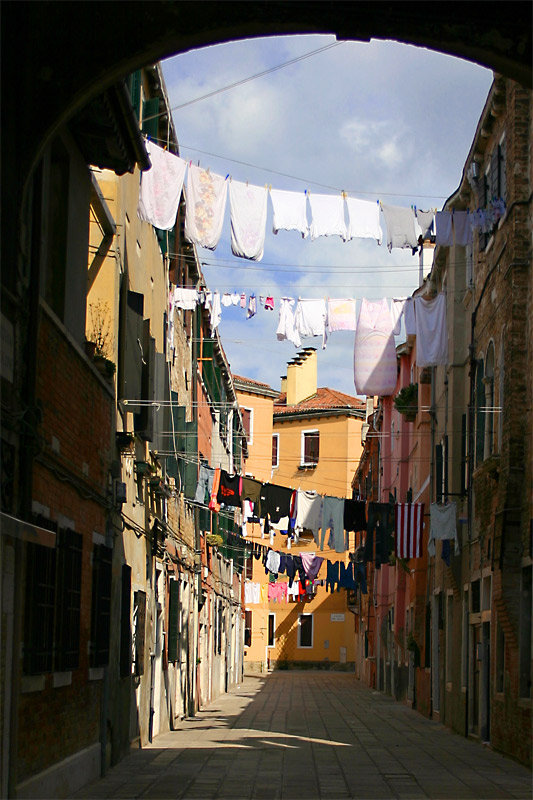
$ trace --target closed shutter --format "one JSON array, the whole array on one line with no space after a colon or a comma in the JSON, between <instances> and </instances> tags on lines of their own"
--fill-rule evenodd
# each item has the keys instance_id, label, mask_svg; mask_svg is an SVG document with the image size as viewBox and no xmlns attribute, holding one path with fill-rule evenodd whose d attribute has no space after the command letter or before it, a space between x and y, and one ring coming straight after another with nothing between
<instances>
[{"instance_id":1,"label":"closed shutter","mask_svg":"<svg viewBox=\"0 0 533 800\"><path fill-rule=\"evenodd\" d=\"M129 79L130 97L137 119L140 119L141 83L141 71L139 70L131 74Z\"/></svg>"},{"instance_id":2,"label":"closed shutter","mask_svg":"<svg viewBox=\"0 0 533 800\"><path fill-rule=\"evenodd\" d=\"M156 405L153 410L153 450L157 452L167 450L166 442L170 440L163 434L170 429L164 424L168 418L168 406L165 405L169 399L169 383L167 363L164 354L160 353L155 353L154 386L154 401Z\"/></svg>"},{"instance_id":3,"label":"closed shutter","mask_svg":"<svg viewBox=\"0 0 533 800\"><path fill-rule=\"evenodd\" d=\"M175 662L178 658L178 625L179 603L179 582L176 580L171 580L169 586L169 611L168 634L168 662Z\"/></svg>"},{"instance_id":4,"label":"closed shutter","mask_svg":"<svg viewBox=\"0 0 533 800\"><path fill-rule=\"evenodd\" d=\"M57 582L56 605L56 625L54 647L54 669L60 671L72 670L79 666L80 617L81 605L82 544L83 540L81 535L70 529L63 530L59 529L57 543Z\"/></svg>"},{"instance_id":5,"label":"closed shutter","mask_svg":"<svg viewBox=\"0 0 533 800\"><path fill-rule=\"evenodd\" d=\"M466 495L466 480L467 458L467 415L463 413L461 423L461 479L461 493Z\"/></svg>"},{"instance_id":6,"label":"closed shutter","mask_svg":"<svg viewBox=\"0 0 533 800\"><path fill-rule=\"evenodd\" d=\"M119 382L120 397L129 400L140 400L142 389L143 339L143 318L144 298L142 294L127 290L122 297L121 304L123 310L121 314L121 326L123 333L121 350L122 378Z\"/></svg>"},{"instance_id":7,"label":"closed shutter","mask_svg":"<svg viewBox=\"0 0 533 800\"><path fill-rule=\"evenodd\" d=\"M439 443L435 448L435 460L436 464L435 475L435 498L437 503L442 503L443 497L442 486L443 488L443 447Z\"/></svg>"},{"instance_id":8,"label":"closed shutter","mask_svg":"<svg viewBox=\"0 0 533 800\"><path fill-rule=\"evenodd\" d=\"M146 593L138 590L134 595L134 624L135 638L134 645L135 667L135 674L139 676L144 674L145 633L146 619Z\"/></svg>"},{"instance_id":9,"label":"closed shutter","mask_svg":"<svg viewBox=\"0 0 533 800\"><path fill-rule=\"evenodd\" d=\"M101 545L95 545L93 549L93 573L92 596L91 641L91 666L96 667L107 666L109 662L109 651L111 608L112 553L111 548Z\"/></svg>"},{"instance_id":10,"label":"closed shutter","mask_svg":"<svg viewBox=\"0 0 533 800\"><path fill-rule=\"evenodd\" d=\"M130 617L131 611L131 568L128 564L123 564L121 574L121 608L120 631L120 676L125 677L131 674L131 621Z\"/></svg>"},{"instance_id":11,"label":"closed shutter","mask_svg":"<svg viewBox=\"0 0 533 800\"><path fill-rule=\"evenodd\" d=\"M142 387L141 398L144 403L153 403L155 398L155 382L156 360L155 339L150 336L150 320L148 319L143 322L143 350L144 354L142 368ZM143 405L135 416L135 430L144 441L153 441L154 431L154 407L150 405Z\"/></svg>"},{"instance_id":12,"label":"closed shutter","mask_svg":"<svg viewBox=\"0 0 533 800\"><path fill-rule=\"evenodd\" d=\"M24 614L25 629L24 636L23 669L26 674L40 674L53 671L54 618L56 571L56 549L28 543L26 553L26 584Z\"/></svg>"}]
</instances>

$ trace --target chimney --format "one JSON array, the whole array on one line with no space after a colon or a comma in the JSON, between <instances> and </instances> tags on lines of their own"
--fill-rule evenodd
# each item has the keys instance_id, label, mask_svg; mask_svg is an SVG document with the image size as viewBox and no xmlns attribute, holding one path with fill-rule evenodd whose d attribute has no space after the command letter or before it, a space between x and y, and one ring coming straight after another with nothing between
<instances>
[{"instance_id":1,"label":"chimney","mask_svg":"<svg viewBox=\"0 0 533 800\"><path fill-rule=\"evenodd\" d=\"M281 376L281 382L280 393L286 393L287 391L287 376L285 375L286 376Z\"/></svg>"},{"instance_id":2,"label":"chimney","mask_svg":"<svg viewBox=\"0 0 533 800\"><path fill-rule=\"evenodd\" d=\"M317 394L317 356L315 348L308 347L298 354L287 366L286 386L287 398L287 405L295 405Z\"/></svg>"}]
</instances>

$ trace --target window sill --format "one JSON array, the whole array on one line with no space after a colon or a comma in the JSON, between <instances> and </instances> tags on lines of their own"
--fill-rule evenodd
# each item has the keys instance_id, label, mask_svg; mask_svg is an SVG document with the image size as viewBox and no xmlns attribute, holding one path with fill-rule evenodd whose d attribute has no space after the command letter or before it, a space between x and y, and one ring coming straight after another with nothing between
<instances>
[{"instance_id":1,"label":"window sill","mask_svg":"<svg viewBox=\"0 0 533 800\"><path fill-rule=\"evenodd\" d=\"M313 470L318 466L318 463L315 463L311 464L302 464L298 466L298 470L300 471Z\"/></svg>"},{"instance_id":2,"label":"window sill","mask_svg":"<svg viewBox=\"0 0 533 800\"><path fill-rule=\"evenodd\" d=\"M88 680L91 681L98 680L102 680L104 676L104 670L103 666L98 668L89 668L88 673Z\"/></svg>"},{"instance_id":3,"label":"window sill","mask_svg":"<svg viewBox=\"0 0 533 800\"><path fill-rule=\"evenodd\" d=\"M71 685L72 683L72 673L70 670L65 672L57 672L53 674L53 688L59 688Z\"/></svg>"},{"instance_id":4,"label":"window sill","mask_svg":"<svg viewBox=\"0 0 533 800\"><path fill-rule=\"evenodd\" d=\"M39 675L33 675L23 676L21 679L21 684L20 688L21 694L37 692L43 691L45 688L45 674Z\"/></svg>"}]
</instances>

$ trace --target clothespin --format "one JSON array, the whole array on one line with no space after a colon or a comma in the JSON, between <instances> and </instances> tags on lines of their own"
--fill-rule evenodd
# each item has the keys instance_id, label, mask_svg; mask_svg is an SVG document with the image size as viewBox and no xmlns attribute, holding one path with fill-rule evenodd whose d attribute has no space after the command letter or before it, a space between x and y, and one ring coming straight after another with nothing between
<instances>
[{"instance_id":1,"label":"clothespin","mask_svg":"<svg viewBox=\"0 0 533 800\"><path fill-rule=\"evenodd\" d=\"M210 172L210 167L208 167L207 170L207 174L211 173Z\"/></svg>"},{"instance_id":2,"label":"clothespin","mask_svg":"<svg viewBox=\"0 0 533 800\"><path fill-rule=\"evenodd\" d=\"M246 187L248 187L248 180L246 180Z\"/></svg>"},{"instance_id":3,"label":"clothespin","mask_svg":"<svg viewBox=\"0 0 533 800\"><path fill-rule=\"evenodd\" d=\"M193 166L192 165L192 160L190 160L189 163L189 167Z\"/></svg>"},{"instance_id":4,"label":"clothespin","mask_svg":"<svg viewBox=\"0 0 533 800\"><path fill-rule=\"evenodd\" d=\"M227 180L230 176L229 172L226 176L225 180Z\"/></svg>"},{"instance_id":5,"label":"clothespin","mask_svg":"<svg viewBox=\"0 0 533 800\"><path fill-rule=\"evenodd\" d=\"M271 192L272 188L271 184L269 184L269 192Z\"/></svg>"}]
</instances>

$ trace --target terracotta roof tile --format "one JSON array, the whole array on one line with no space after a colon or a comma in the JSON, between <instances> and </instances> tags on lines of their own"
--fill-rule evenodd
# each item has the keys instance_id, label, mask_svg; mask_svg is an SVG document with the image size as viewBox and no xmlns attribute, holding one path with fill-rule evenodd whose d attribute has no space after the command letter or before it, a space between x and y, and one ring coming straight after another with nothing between
<instances>
[{"instance_id":1,"label":"terracotta roof tile","mask_svg":"<svg viewBox=\"0 0 533 800\"><path fill-rule=\"evenodd\" d=\"M293 413L300 411L335 409L351 408L361 410L365 409L365 402L356 397L348 395L342 392L325 387L317 388L317 394L295 405L286 406L286 393L281 393L274 404L274 414Z\"/></svg>"},{"instance_id":2,"label":"terracotta roof tile","mask_svg":"<svg viewBox=\"0 0 533 800\"><path fill-rule=\"evenodd\" d=\"M253 385L271 390L271 388L269 384L252 379L239 375L233 374L233 379L243 383L247 383Z\"/></svg>"}]
</instances>

